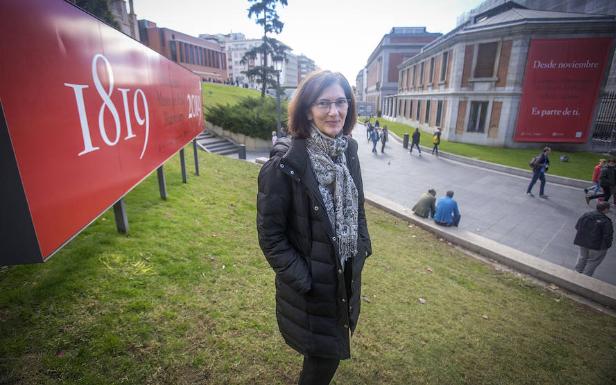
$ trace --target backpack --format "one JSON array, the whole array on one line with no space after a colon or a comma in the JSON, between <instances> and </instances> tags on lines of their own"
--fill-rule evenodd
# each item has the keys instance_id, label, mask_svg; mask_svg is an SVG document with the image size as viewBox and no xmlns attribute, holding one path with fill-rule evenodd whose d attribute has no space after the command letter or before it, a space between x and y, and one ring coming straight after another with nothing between
<instances>
[{"instance_id":1,"label":"backpack","mask_svg":"<svg viewBox=\"0 0 616 385\"><path fill-rule=\"evenodd\" d=\"M433 144L438 145L436 144L440 144L440 136L438 134L434 134L436 135L433 135L433 141L432 139Z\"/></svg>"},{"instance_id":2,"label":"backpack","mask_svg":"<svg viewBox=\"0 0 616 385\"><path fill-rule=\"evenodd\" d=\"M529 167L533 169L537 167L538 166L538 162L540 158L540 155L539 155L532 157L529 163Z\"/></svg>"},{"instance_id":3,"label":"backpack","mask_svg":"<svg viewBox=\"0 0 616 385\"><path fill-rule=\"evenodd\" d=\"M371 134L371 140L375 142L377 142L379 140L380 136L377 130L375 129L374 128Z\"/></svg>"}]
</instances>

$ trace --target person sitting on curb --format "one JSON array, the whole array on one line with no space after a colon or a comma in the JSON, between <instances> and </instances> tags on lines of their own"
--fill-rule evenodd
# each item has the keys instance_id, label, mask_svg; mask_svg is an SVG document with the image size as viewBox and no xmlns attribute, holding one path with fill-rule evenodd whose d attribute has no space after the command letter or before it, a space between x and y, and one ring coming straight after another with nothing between
<instances>
[{"instance_id":1,"label":"person sitting on curb","mask_svg":"<svg viewBox=\"0 0 616 385\"><path fill-rule=\"evenodd\" d=\"M545 174L549 167L549 155L552 148L545 146L541 154L536 157L533 161L532 165L533 169L533 175L531 181L528 186L526 194L531 197L535 197L532 193L532 189L536 182L540 179L540 198L547 198L547 195L544 194L544 190L546 182Z\"/></svg>"},{"instance_id":2,"label":"person sitting on curb","mask_svg":"<svg viewBox=\"0 0 616 385\"><path fill-rule=\"evenodd\" d=\"M419 200L412 209L415 215L425 218L429 217L434 218L435 213L436 191L433 189L429 189L428 192L424 192L421 196Z\"/></svg>"},{"instance_id":3,"label":"person sitting on curb","mask_svg":"<svg viewBox=\"0 0 616 385\"><path fill-rule=\"evenodd\" d=\"M439 199L437 203L434 217L433 217L436 224L444 226L458 226L461 216L459 211L457 202L453 198L454 192L450 190L446 192L446 196Z\"/></svg>"},{"instance_id":4,"label":"person sitting on curb","mask_svg":"<svg viewBox=\"0 0 616 385\"><path fill-rule=\"evenodd\" d=\"M575 268L577 272L590 276L593 276L595 270L606 256L607 249L611 247L613 238L613 227L611 219L607 215L611 205L606 201L597 202L596 210L583 214L578 220L575 226L577 232L574 240L574 244L580 246L580 253Z\"/></svg>"}]
</instances>

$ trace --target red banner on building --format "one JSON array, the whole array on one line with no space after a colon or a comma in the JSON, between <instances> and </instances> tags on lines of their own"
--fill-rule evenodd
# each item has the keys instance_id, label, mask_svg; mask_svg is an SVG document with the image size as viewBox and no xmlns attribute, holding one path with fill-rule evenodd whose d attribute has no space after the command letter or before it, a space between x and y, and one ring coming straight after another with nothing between
<instances>
[{"instance_id":1,"label":"red banner on building","mask_svg":"<svg viewBox=\"0 0 616 385\"><path fill-rule=\"evenodd\" d=\"M0 98L4 119L0 124L0 144L6 151L2 160L2 171L7 175L15 169L16 180L6 181L11 187L1 186L3 218L0 224L0 241L16 243L9 251L5 246L0 255L0 264L33 262L47 258L192 139L203 129L200 79L185 69L63 0L20 0L0 2ZM37 244L32 249L26 235L30 226L33 232L30 237ZM13 229L15 222L21 223L21 230ZM26 209L17 209L23 201ZM32 256L32 250L38 250L38 256Z\"/></svg>"},{"instance_id":2,"label":"red banner on building","mask_svg":"<svg viewBox=\"0 0 616 385\"><path fill-rule=\"evenodd\" d=\"M582 38L578 39L531 39L526 68L521 101L514 140L521 142L558 142L585 143L588 138L594 108L603 76L609 49L612 43L612 38Z\"/></svg>"}]
</instances>

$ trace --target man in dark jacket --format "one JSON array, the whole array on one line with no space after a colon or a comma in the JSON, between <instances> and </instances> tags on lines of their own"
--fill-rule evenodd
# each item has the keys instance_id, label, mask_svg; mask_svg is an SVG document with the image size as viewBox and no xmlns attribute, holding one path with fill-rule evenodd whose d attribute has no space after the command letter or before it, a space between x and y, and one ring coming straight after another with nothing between
<instances>
[{"instance_id":1,"label":"man in dark jacket","mask_svg":"<svg viewBox=\"0 0 616 385\"><path fill-rule=\"evenodd\" d=\"M420 135L419 128L416 128L412 135L412 140L410 150L410 152L412 155L413 147L416 146L420 156L421 156L421 150L419 145L420 141Z\"/></svg>"},{"instance_id":2,"label":"man in dark jacket","mask_svg":"<svg viewBox=\"0 0 616 385\"><path fill-rule=\"evenodd\" d=\"M609 201L611 195L616 193L616 160L612 158L607 161L607 166L602 168L600 172L599 182L603 190L603 194L595 196L598 198L601 197L604 201Z\"/></svg>"},{"instance_id":3,"label":"man in dark jacket","mask_svg":"<svg viewBox=\"0 0 616 385\"><path fill-rule=\"evenodd\" d=\"M534 197L531 190L536 182L540 179L540 198L547 198L547 195L544 194L544 190L546 182L545 175L548 169L549 165L549 155L551 151L550 147L545 146L541 154L535 159L533 166L533 175L526 192L530 197Z\"/></svg>"},{"instance_id":4,"label":"man in dark jacket","mask_svg":"<svg viewBox=\"0 0 616 385\"><path fill-rule=\"evenodd\" d=\"M576 271L592 277L595 270L603 260L609 247L611 247L613 238L613 228L611 219L607 215L611 205L607 202L603 201L597 203L596 211L586 213L579 218L575 226L577 233L573 244L580 246L580 254L575 267Z\"/></svg>"}]
</instances>

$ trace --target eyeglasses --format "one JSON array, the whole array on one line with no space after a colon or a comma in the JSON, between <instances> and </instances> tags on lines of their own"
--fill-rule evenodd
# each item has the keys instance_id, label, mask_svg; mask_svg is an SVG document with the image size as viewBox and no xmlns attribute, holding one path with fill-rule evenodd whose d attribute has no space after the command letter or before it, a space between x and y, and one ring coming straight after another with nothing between
<instances>
[{"instance_id":1,"label":"eyeglasses","mask_svg":"<svg viewBox=\"0 0 616 385\"><path fill-rule=\"evenodd\" d=\"M344 98L340 98L333 101L326 99L321 99L316 101L313 105L320 110L324 112L329 112L332 104L335 104L337 110L342 111L347 111L349 104L349 99Z\"/></svg>"}]
</instances>

